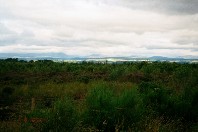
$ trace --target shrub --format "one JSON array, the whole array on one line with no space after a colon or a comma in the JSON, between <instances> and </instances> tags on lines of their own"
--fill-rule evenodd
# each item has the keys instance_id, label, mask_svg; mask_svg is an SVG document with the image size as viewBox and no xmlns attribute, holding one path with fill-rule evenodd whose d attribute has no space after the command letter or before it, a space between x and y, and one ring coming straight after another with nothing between
<instances>
[{"instance_id":1,"label":"shrub","mask_svg":"<svg viewBox=\"0 0 198 132\"><path fill-rule=\"evenodd\" d=\"M117 80L121 77L126 73L125 68L121 67L117 68L116 68L111 71L109 78L111 80Z\"/></svg>"},{"instance_id":2,"label":"shrub","mask_svg":"<svg viewBox=\"0 0 198 132\"><path fill-rule=\"evenodd\" d=\"M97 127L95 128L106 130L104 129L109 129L109 128L112 124L111 120L112 116L113 115L111 115L114 108L112 100L113 98L113 91L109 89L105 86L103 85L101 85L94 88L89 91L88 92L88 96L87 94L86 101L87 109L85 113L85 123Z\"/></svg>"},{"instance_id":3,"label":"shrub","mask_svg":"<svg viewBox=\"0 0 198 132\"><path fill-rule=\"evenodd\" d=\"M86 100L87 109L84 116L85 120L85 124L96 127L99 130L109 131L122 130L126 130L131 126L136 123L140 120L143 114L144 110L141 99L139 96L138 92L135 88L123 91L120 95L116 96L114 96L114 92L103 85L102 85L90 90L87 95Z\"/></svg>"},{"instance_id":4,"label":"shrub","mask_svg":"<svg viewBox=\"0 0 198 132\"><path fill-rule=\"evenodd\" d=\"M168 90L169 89L159 85L152 82L142 82L139 86L139 90L142 96L144 105L148 108L157 113L161 115L170 114L172 111L173 113L174 106L174 102L176 98L173 95L169 94L174 92L172 90L171 92Z\"/></svg>"},{"instance_id":5,"label":"shrub","mask_svg":"<svg viewBox=\"0 0 198 132\"><path fill-rule=\"evenodd\" d=\"M21 123L21 131L42 131L43 127L45 124L49 115L49 110L47 110L35 109L35 110L27 114L25 115L27 116L21 116L20 115L19 120Z\"/></svg>"},{"instance_id":6,"label":"shrub","mask_svg":"<svg viewBox=\"0 0 198 132\"><path fill-rule=\"evenodd\" d=\"M123 91L123 93L119 94L121 95L117 97L115 104L116 112L115 110L114 116L115 124L117 124L117 126L120 126L119 130L127 130L128 128L129 127L138 122L141 118L143 114L144 110L142 103L142 101L140 97L139 96L137 89L133 88L131 89L130 89Z\"/></svg>"},{"instance_id":7,"label":"shrub","mask_svg":"<svg viewBox=\"0 0 198 132\"><path fill-rule=\"evenodd\" d=\"M176 110L179 117L183 118L185 121L192 122L197 122L198 120L198 102L197 104L198 96L198 88L196 87L194 88L189 89L191 88L189 88L184 90L180 97L178 102L176 106Z\"/></svg>"},{"instance_id":8,"label":"shrub","mask_svg":"<svg viewBox=\"0 0 198 132\"><path fill-rule=\"evenodd\" d=\"M46 131L72 131L76 125L78 121L78 114L72 101L68 98L63 98L65 99L58 100L54 105L54 110L50 113L49 118L45 125L43 130Z\"/></svg>"}]
</instances>

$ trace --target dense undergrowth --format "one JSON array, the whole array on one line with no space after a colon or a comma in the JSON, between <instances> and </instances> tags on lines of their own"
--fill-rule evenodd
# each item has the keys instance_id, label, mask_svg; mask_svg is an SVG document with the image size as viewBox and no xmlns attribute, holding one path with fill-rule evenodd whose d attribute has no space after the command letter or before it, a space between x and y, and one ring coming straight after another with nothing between
<instances>
[{"instance_id":1,"label":"dense undergrowth","mask_svg":"<svg viewBox=\"0 0 198 132\"><path fill-rule=\"evenodd\" d=\"M1 123L0 127L2 131L163 131L198 131L198 64L184 64L163 62L163 63L156 62L152 63L145 62L137 63L111 64L96 64L84 62L80 64L72 63L57 63L50 61L39 61L33 62L19 61L16 59L9 59L5 60L0 60L0 89L1 107L0 111Z\"/></svg>"}]
</instances>

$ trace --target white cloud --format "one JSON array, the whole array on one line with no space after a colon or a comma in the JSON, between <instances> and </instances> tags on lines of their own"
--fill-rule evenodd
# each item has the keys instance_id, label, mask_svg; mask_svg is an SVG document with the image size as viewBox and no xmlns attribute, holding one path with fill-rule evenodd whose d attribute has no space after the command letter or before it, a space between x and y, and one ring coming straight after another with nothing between
<instances>
[{"instance_id":1,"label":"white cloud","mask_svg":"<svg viewBox=\"0 0 198 132\"><path fill-rule=\"evenodd\" d=\"M197 48L198 42L198 13L193 4L197 5L197 2L193 0L186 6L186 2L182 0L179 5L177 0L173 2L169 0L165 2L164 0L159 1L145 0L141 1L133 0L99 0L66 0L45 0L41 1L37 0L22 0L18 1L12 0L0 0L0 52L63 52L67 54L79 55L98 54L109 56L145 55L160 55L171 56L194 55L198 54ZM185 9L180 13L181 8Z\"/></svg>"}]
</instances>

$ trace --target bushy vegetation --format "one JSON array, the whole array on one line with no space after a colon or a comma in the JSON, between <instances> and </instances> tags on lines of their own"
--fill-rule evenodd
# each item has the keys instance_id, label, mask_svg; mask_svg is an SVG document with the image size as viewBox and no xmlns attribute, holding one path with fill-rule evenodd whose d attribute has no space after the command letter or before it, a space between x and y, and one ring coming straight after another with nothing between
<instances>
[{"instance_id":1,"label":"bushy vegetation","mask_svg":"<svg viewBox=\"0 0 198 132\"><path fill-rule=\"evenodd\" d=\"M5 60L0 60L0 115L1 120L0 127L2 131L92 131L198 131L198 64L185 64L162 62L164 63L156 62L152 63L144 62L135 63L113 64L88 63L84 62L79 64L75 63L56 63L48 60L32 61L28 62L15 59L9 59Z\"/></svg>"}]
</instances>

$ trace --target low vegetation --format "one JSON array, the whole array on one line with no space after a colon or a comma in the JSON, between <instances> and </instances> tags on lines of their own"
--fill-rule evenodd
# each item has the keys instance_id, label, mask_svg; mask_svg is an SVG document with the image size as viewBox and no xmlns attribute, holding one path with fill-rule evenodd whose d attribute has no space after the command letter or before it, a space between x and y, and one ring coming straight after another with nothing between
<instances>
[{"instance_id":1,"label":"low vegetation","mask_svg":"<svg viewBox=\"0 0 198 132\"><path fill-rule=\"evenodd\" d=\"M164 62L157 62L151 63L147 62L116 64L109 64L91 63L83 62L79 64L75 63L64 63L66 62L56 63L48 60L32 61L28 62L15 59L8 59L4 60L0 60L0 116L1 121L0 126L1 131L74 131L148 131L146 132L165 131L198 131L198 64L184 64Z\"/></svg>"}]
</instances>

